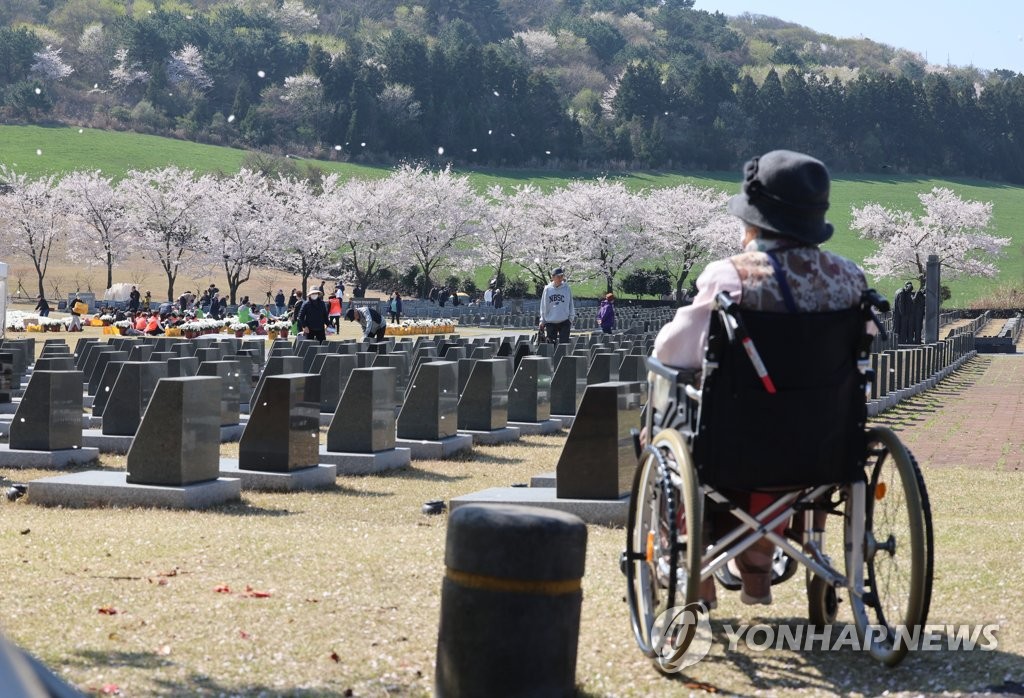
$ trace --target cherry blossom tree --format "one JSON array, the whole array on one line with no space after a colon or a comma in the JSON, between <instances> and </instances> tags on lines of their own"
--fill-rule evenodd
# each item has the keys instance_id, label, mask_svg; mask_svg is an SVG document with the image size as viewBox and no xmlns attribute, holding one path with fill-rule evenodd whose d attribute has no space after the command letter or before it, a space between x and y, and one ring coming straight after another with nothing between
<instances>
[{"instance_id":1,"label":"cherry blossom tree","mask_svg":"<svg viewBox=\"0 0 1024 698\"><path fill-rule=\"evenodd\" d=\"M159 264L168 278L167 301L175 300L174 287L181 265L202 250L207 242L201 228L201 205L215 190L215 181L209 176L196 177L194 171L170 167L146 171L130 171L118 187L127 205L129 231L138 238L143 255Z\"/></svg>"},{"instance_id":2,"label":"cherry blossom tree","mask_svg":"<svg viewBox=\"0 0 1024 698\"><path fill-rule=\"evenodd\" d=\"M549 281L550 271L557 267L568 269L570 279L582 278L588 271L583 261L582 238L576 228L559 225L564 220L559 211L560 203L559 191L546 195L538 194L523 209L519 231L522 244L513 249L514 260L537 286L543 287Z\"/></svg>"},{"instance_id":3,"label":"cherry blossom tree","mask_svg":"<svg viewBox=\"0 0 1024 698\"><path fill-rule=\"evenodd\" d=\"M235 176L214 180L200 209L200 225L209 242L203 249L215 264L222 264L226 275L230 303L235 304L239 287L250 279L253 269L265 264L270 250L278 241L274 236L279 201L273 197L267 180L262 174L248 170L243 170Z\"/></svg>"},{"instance_id":4,"label":"cherry blossom tree","mask_svg":"<svg viewBox=\"0 0 1024 698\"><path fill-rule=\"evenodd\" d=\"M585 266L605 279L608 293L612 291L616 275L625 266L631 263L644 248L646 242L643 232L643 220L637 213L636 198L630 194L621 182L613 182L602 178L594 182L574 181L567 186L552 193L556 201L555 214L558 227L562 231L575 230L579 236Z\"/></svg>"},{"instance_id":5,"label":"cherry blossom tree","mask_svg":"<svg viewBox=\"0 0 1024 698\"><path fill-rule=\"evenodd\" d=\"M397 189L405 193L401 200L407 209L403 217L405 228L392 231L397 240L396 257L401 266L417 265L425 277L427 285L431 284L431 275L443 266L450 268L463 268L472 255L473 235L478 229L484 206L483 200L474 190L467 177L454 175L449 168L437 171L429 171L420 166L405 165L391 176Z\"/></svg>"},{"instance_id":6,"label":"cherry blossom tree","mask_svg":"<svg viewBox=\"0 0 1024 698\"><path fill-rule=\"evenodd\" d=\"M78 261L84 256L89 263L104 264L107 273L106 288L112 287L114 265L128 256L131 251L130 240L126 223L126 206L111 178L104 177L100 171L76 171L64 177L59 183L58 189L69 210L74 212L78 224L70 226L68 233L69 237L68 256L72 261Z\"/></svg>"},{"instance_id":7,"label":"cherry blossom tree","mask_svg":"<svg viewBox=\"0 0 1024 698\"><path fill-rule=\"evenodd\" d=\"M503 278L505 264L517 258L523 258L526 247L525 223L543 195L535 186L527 184L518 186L507 192L497 185L491 187L488 191L488 205L481 223L481 231L479 235L481 255L494 267L494 278L499 279Z\"/></svg>"},{"instance_id":8,"label":"cherry blossom tree","mask_svg":"<svg viewBox=\"0 0 1024 698\"><path fill-rule=\"evenodd\" d=\"M853 208L851 228L860 232L861 237L878 241L880 245L876 252L865 259L865 270L879 278L887 278L914 275L923 285L928 255L936 254L947 278L966 276L994 277L998 271L995 261L1011 241L994 235L989 231L992 221L992 203L963 199L948 188L933 188L930 192L917 195L924 209L924 215L915 218L912 212L887 208L875 203Z\"/></svg>"},{"instance_id":9,"label":"cherry blossom tree","mask_svg":"<svg viewBox=\"0 0 1024 698\"><path fill-rule=\"evenodd\" d=\"M309 277L326 273L338 254L339 240L332 216L332 211L326 200L312 190L309 183L302 179L283 177L273 182L272 187L277 206L276 213L276 240L266 258L266 265L300 276L303 295L307 291ZM324 180L329 181L332 175Z\"/></svg>"},{"instance_id":10,"label":"cherry blossom tree","mask_svg":"<svg viewBox=\"0 0 1024 698\"><path fill-rule=\"evenodd\" d=\"M59 246L65 235L66 205L56 188L56 179L52 176L33 179L25 174L20 174L0 163L0 212L0 242L3 248L14 257L28 257L32 262L37 276L39 296L45 296L44 281L50 259L55 247Z\"/></svg>"},{"instance_id":11,"label":"cherry blossom tree","mask_svg":"<svg viewBox=\"0 0 1024 698\"><path fill-rule=\"evenodd\" d=\"M186 44L178 51L172 53L167 63L167 76L170 83L193 93L201 93L213 86L213 80L205 70L203 57L199 48L191 44Z\"/></svg>"},{"instance_id":12,"label":"cherry blossom tree","mask_svg":"<svg viewBox=\"0 0 1024 698\"><path fill-rule=\"evenodd\" d=\"M61 56L62 50L48 45L42 50L34 53L35 62L31 65L31 72L45 80L56 82L68 77L74 72L73 68L63 61Z\"/></svg>"},{"instance_id":13,"label":"cherry blossom tree","mask_svg":"<svg viewBox=\"0 0 1024 698\"><path fill-rule=\"evenodd\" d=\"M332 214L340 245L339 253L346 267L353 275L357 284L365 288L375 279L380 269L388 263L391 249L395 241L395 232L407 228L409 209L403 200L406 193L400 190L398 182L392 177L375 180L349 180L343 183L335 174L325 180L323 197Z\"/></svg>"},{"instance_id":14,"label":"cherry blossom tree","mask_svg":"<svg viewBox=\"0 0 1024 698\"><path fill-rule=\"evenodd\" d=\"M117 65L109 71L112 84L117 90L126 91L134 85L148 83L151 76L149 72L141 68L140 64L130 61L128 48L120 48L113 54Z\"/></svg>"},{"instance_id":15,"label":"cherry blossom tree","mask_svg":"<svg viewBox=\"0 0 1024 698\"><path fill-rule=\"evenodd\" d=\"M657 264L673 276L677 301L682 301L684 284L695 266L738 252L740 236L740 225L738 220L727 213L725 204L729 197L727 193L709 188L700 188L689 184L675 187L656 189L644 193L639 204L650 260L657 260Z\"/></svg>"}]
</instances>

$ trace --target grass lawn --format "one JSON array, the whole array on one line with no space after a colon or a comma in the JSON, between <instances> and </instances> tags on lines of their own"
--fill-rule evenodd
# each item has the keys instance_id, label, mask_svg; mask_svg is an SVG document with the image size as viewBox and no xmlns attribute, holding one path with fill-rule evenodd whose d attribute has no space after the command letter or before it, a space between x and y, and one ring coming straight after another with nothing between
<instances>
[{"instance_id":1,"label":"grass lawn","mask_svg":"<svg viewBox=\"0 0 1024 698\"><path fill-rule=\"evenodd\" d=\"M0 501L0 584L4 601L3 632L76 686L92 694L118 689L122 695L430 696L432 689L446 522L419 512L423 501L449 498L487 487L527 482L531 475L553 469L565 437L527 437L515 445L475 448L471 456L451 461L417 461L412 468L380 476L338 478L336 489L315 493L243 493L244 503L201 512L131 509L61 509ZM715 636L710 656L682 676L663 678L635 648L617 559L624 543L624 530L590 527L576 680L583 696L685 696L712 689L727 695L901 695L979 693L1024 683L1024 646L1018 601L1024 592L1015 555L1024 545L1017 498L1020 473L978 467L973 462L924 468L935 525L936 570L930 623L1000 624L996 652L913 652L897 669L886 669L856 651L816 652L729 650L723 624L800 624L807 616L802 574L776 589L772 607L743 607L734 593L720 591L712 626ZM909 403L882 420L914 436L916 403ZM2 484L48 476L44 471L0 470ZM103 456L102 468L124 469L125 457ZM970 438L1013 439L1009 434L974 434ZM236 456L238 445L223 445L222 456ZM847 602L840 606L840 622L850 621ZM982 367L966 371L965 386Z\"/></svg>"},{"instance_id":2,"label":"grass lawn","mask_svg":"<svg viewBox=\"0 0 1024 698\"><path fill-rule=\"evenodd\" d=\"M14 126L0 126L0 161L32 174L60 174L79 169L99 169L112 176L121 177L130 169L145 169L173 164L203 172L237 172L247 151L139 134L64 127ZM859 239L849 228L852 207L872 202L921 213L917 195L936 187L950 187L964 197L994 202L994 232L1013 240L1000 264L1000 275L995 279L966 279L949 282L953 296L946 307L965 307L974 300L986 296L998 284L1024 282L1024 232L1018 222L1024 219L1024 188L972 179L945 180L895 175L849 175L835 172L829 216L837 231L828 248L859 261L874 252L874 242ZM687 184L738 192L739 172L692 173L630 172L607 174L622 178L631 190ZM602 173L581 174L544 169L522 170L462 169L481 190L496 183L507 186L531 182L545 189L560 187L576 176L597 177ZM324 161L310 161L328 171L338 171L354 177L385 177L389 168ZM903 279L876 281L876 287L891 298L902 285ZM600 283L579 284L576 292L591 296L604 291ZM489 276L489 271L481 268L475 276L482 284ZM250 287L242 291L257 297Z\"/></svg>"}]
</instances>

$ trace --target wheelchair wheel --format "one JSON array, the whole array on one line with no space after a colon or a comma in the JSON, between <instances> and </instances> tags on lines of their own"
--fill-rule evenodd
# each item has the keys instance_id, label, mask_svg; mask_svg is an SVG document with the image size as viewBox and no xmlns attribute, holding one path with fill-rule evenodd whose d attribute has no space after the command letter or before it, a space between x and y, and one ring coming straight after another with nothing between
<instances>
[{"instance_id":1,"label":"wheelchair wheel","mask_svg":"<svg viewBox=\"0 0 1024 698\"><path fill-rule=\"evenodd\" d=\"M809 572L807 580L808 618L810 624L820 628L834 623L837 617L839 600L835 589L822 578Z\"/></svg>"},{"instance_id":2,"label":"wheelchair wheel","mask_svg":"<svg viewBox=\"0 0 1024 698\"><path fill-rule=\"evenodd\" d=\"M700 544L702 513L694 469L688 448L675 430L666 429L661 431L643 453L635 476L630 503L626 551L623 561L627 578L627 594L633 630L639 647L649 657L659 657L659 641L656 624L666 610L697 601L699 585L699 571L702 549ZM684 646L675 648L679 655L687 650ZM690 545L691 538L698 544Z\"/></svg>"},{"instance_id":3,"label":"wheelchair wheel","mask_svg":"<svg viewBox=\"0 0 1024 698\"><path fill-rule=\"evenodd\" d=\"M867 432L867 482L865 498L864 540L851 541L850 500L847 505L846 528L848 550L859 545L863 551L864 595L859 598L853 593L850 600L855 622L862 638L871 632L869 654L891 667L899 663L908 651L908 637L926 622L930 602L933 567L933 539L930 507L922 475L914 458L893 432L886 427L875 427Z\"/></svg>"}]
</instances>

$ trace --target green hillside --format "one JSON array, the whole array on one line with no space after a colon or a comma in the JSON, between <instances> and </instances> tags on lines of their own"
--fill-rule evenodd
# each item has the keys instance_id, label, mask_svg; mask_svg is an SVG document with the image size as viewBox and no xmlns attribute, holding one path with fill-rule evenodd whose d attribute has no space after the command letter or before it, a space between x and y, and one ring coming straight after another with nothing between
<instances>
[{"instance_id":1,"label":"green hillside","mask_svg":"<svg viewBox=\"0 0 1024 698\"><path fill-rule=\"evenodd\" d=\"M130 169L143 169L174 164L204 172L236 172L241 166L247 151L138 134L60 127L0 126L0 161L32 174L60 174L79 169L97 169L118 178ZM874 243L860 239L849 231L851 206L874 202L894 207L919 211L917 194L938 186L950 187L966 198L993 201L996 233L1014 240L1000 264L1001 274L997 279L966 279L950 283L954 298L945 305L959 308L990 292L997 284L1024 282L1024 233L1018 223L1024 219L1024 188L969 179L946 180L889 175L845 177L837 172L833 187L830 217L838 232L829 247L859 261L872 252ZM635 172L620 175L631 189L670 186L685 183L733 191L738 188L739 173L703 173L691 175L673 173ZM547 189L565 184L577 174L544 170L463 170L480 189L495 184L509 186L529 181ZM387 174L387 168L322 161L308 161L328 171L359 177L378 177ZM885 280L876 285L890 296L902 284L902 280Z\"/></svg>"}]
</instances>

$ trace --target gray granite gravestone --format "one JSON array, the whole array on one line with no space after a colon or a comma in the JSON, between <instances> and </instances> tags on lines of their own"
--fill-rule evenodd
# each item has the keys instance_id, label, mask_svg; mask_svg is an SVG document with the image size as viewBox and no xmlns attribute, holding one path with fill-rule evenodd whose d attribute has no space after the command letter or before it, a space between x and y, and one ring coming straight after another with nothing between
<instances>
[{"instance_id":1,"label":"gray granite gravestone","mask_svg":"<svg viewBox=\"0 0 1024 698\"><path fill-rule=\"evenodd\" d=\"M618 380L618 366L620 362L620 358L617 354L609 352L599 352L594 355L588 370L587 379L588 384L601 383Z\"/></svg>"},{"instance_id":2,"label":"gray granite gravestone","mask_svg":"<svg viewBox=\"0 0 1024 698\"><path fill-rule=\"evenodd\" d=\"M303 372L310 373L310 372L314 373L318 372L313 369L314 360L320 355L325 354L330 352L330 346L326 344L315 344L315 343L307 349L302 357L303 361Z\"/></svg>"},{"instance_id":3,"label":"gray granite gravestone","mask_svg":"<svg viewBox=\"0 0 1024 698\"><path fill-rule=\"evenodd\" d=\"M0 404L7 405L5 409L9 409L12 402L12 394L15 389L13 383L13 353L0 351Z\"/></svg>"},{"instance_id":4,"label":"gray granite gravestone","mask_svg":"<svg viewBox=\"0 0 1024 698\"><path fill-rule=\"evenodd\" d=\"M576 412L586 388L587 362L586 358L575 356L564 356L555 370L552 378L551 389L551 414L555 416L571 418Z\"/></svg>"},{"instance_id":5,"label":"gray granite gravestone","mask_svg":"<svg viewBox=\"0 0 1024 698\"><path fill-rule=\"evenodd\" d=\"M506 427L508 407L507 384L508 363L503 359L487 359L475 361L469 377L460 397L458 407L458 429L473 431L492 431Z\"/></svg>"},{"instance_id":6,"label":"gray granite gravestone","mask_svg":"<svg viewBox=\"0 0 1024 698\"><path fill-rule=\"evenodd\" d=\"M359 453L370 453L395 449L396 425L393 400L397 371L392 367L372 367L351 370L327 435L327 451Z\"/></svg>"},{"instance_id":7,"label":"gray granite gravestone","mask_svg":"<svg viewBox=\"0 0 1024 698\"><path fill-rule=\"evenodd\" d=\"M483 360L486 359L492 359L495 355L495 348L492 346L478 346L473 348L471 353L470 358Z\"/></svg>"},{"instance_id":8,"label":"gray granite gravestone","mask_svg":"<svg viewBox=\"0 0 1024 698\"><path fill-rule=\"evenodd\" d=\"M76 371L73 358L69 354L61 355L51 354L50 356L38 358L34 367L34 371Z\"/></svg>"},{"instance_id":9,"label":"gray granite gravestone","mask_svg":"<svg viewBox=\"0 0 1024 698\"><path fill-rule=\"evenodd\" d=\"M396 423L393 398L395 391L396 369L388 366L352 370L333 419L328 430L326 447L320 448L320 462L335 465L341 474L367 474L409 466L411 455L409 448L396 448Z\"/></svg>"},{"instance_id":10,"label":"gray granite gravestone","mask_svg":"<svg viewBox=\"0 0 1024 698\"><path fill-rule=\"evenodd\" d=\"M95 338L90 338L80 337L77 341L75 346L74 355L77 369L82 369L87 352L88 346L98 344L99 340Z\"/></svg>"},{"instance_id":11,"label":"gray granite gravestone","mask_svg":"<svg viewBox=\"0 0 1024 698\"><path fill-rule=\"evenodd\" d=\"M129 361L149 361L154 351L154 346L150 344L141 344L133 345L129 351Z\"/></svg>"},{"instance_id":12,"label":"gray granite gravestone","mask_svg":"<svg viewBox=\"0 0 1024 698\"><path fill-rule=\"evenodd\" d=\"M470 433L476 443L490 444L501 443L517 440L520 434L518 428L508 426L508 375L511 363L505 358L477 360L459 399L458 410L458 426L460 430Z\"/></svg>"},{"instance_id":13,"label":"gray granite gravestone","mask_svg":"<svg viewBox=\"0 0 1024 698\"><path fill-rule=\"evenodd\" d=\"M253 356L251 352L243 350L241 353L224 356L224 360L237 362L239 369L239 392L238 397L241 404L249 404L252 398L256 382L258 381L259 375L259 370L256 364L258 357Z\"/></svg>"},{"instance_id":14,"label":"gray granite gravestone","mask_svg":"<svg viewBox=\"0 0 1024 698\"><path fill-rule=\"evenodd\" d=\"M32 375L10 427L9 446L14 450L51 451L82 448L82 372L71 370L53 371L37 370Z\"/></svg>"},{"instance_id":15,"label":"gray granite gravestone","mask_svg":"<svg viewBox=\"0 0 1024 698\"><path fill-rule=\"evenodd\" d=\"M100 379L101 379L108 363L119 361L123 362L128 360L129 353L126 351L104 351L97 355L92 374L89 379L88 394L94 396L99 386Z\"/></svg>"},{"instance_id":16,"label":"gray granite gravestone","mask_svg":"<svg viewBox=\"0 0 1024 698\"><path fill-rule=\"evenodd\" d=\"M196 375L198 371L199 363L198 359L194 356L190 356L184 357L176 356L166 362L168 377L175 378L191 377Z\"/></svg>"},{"instance_id":17,"label":"gray granite gravestone","mask_svg":"<svg viewBox=\"0 0 1024 698\"><path fill-rule=\"evenodd\" d=\"M283 375L301 373L302 365L302 359L297 356L272 356L269 357L257 384L253 392L253 397L250 405L254 404L258 397L263 384L267 377L279 375Z\"/></svg>"},{"instance_id":18,"label":"gray granite gravestone","mask_svg":"<svg viewBox=\"0 0 1024 698\"><path fill-rule=\"evenodd\" d=\"M108 361L105 367L103 375L100 380L92 406L92 417L102 417L105 408L124 361Z\"/></svg>"},{"instance_id":19,"label":"gray granite gravestone","mask_svg":"<svg viewBox=\"0 0 1024 698\"><path fill-rule=\"evenodd\" d=\"M399 438L409 439L438 440L456 435L457 431L458 400L457 385L457 363L450 361L436 361L422 364L412 382L404 404L398 418L397 433Z\"/></svg>"},{"instance_id":20,"label":"gray granite gravestone","mask_svg":"<svg viewBox=\"0 0 1024 698\"><path fill-rule=\"evenodd\" d=\"M470 447L472 443L471 437L457 435L458 420L457 363L449 361L435 361L421 364L411 383L398 418L397 429L399 445L412 448L412 458L443 458Z\"/></svg>"},{"instance_id":21,"label":"gray granite gravestone","mask_svg":"<svg viewBox=\"0 0 1024 698\"><path fill-rule=\"evenodd\" d=\"M191 341L185 341L176 343L172 346L172 350L180 357L194 357L197 350L197 345Z\"/></svg>"},{"instance_id":22,"label":"gray granite gravestone","mask_svg":"<svg viewBox=\"0 0 1024 698\"><path fill-rule=\"evenodd\" d=\"M374 361L372 367L392 367L396 369L396 390L393 400L394 405L400 404L403 396L408 385L408 355L400 352L393 352L385 354L379 354Z\"/></svg>"},{"instance_id":23,"label":"gray granite gravestone","mask_svg":"<svg viewBox=\"0 0 1024 698\"><path fill-rule=\"evenodd\" d=\"M313 374L296 373L266 376L239 445L238 468L245 470L276 472L288 472L317 466L319 450L320 376Z\"/></svg>"},{"instance_id":24,"label":"gray granite gravestone","mask_svg":"<svg viewBox=\"0 0 1024 698\"><path fill-rule=\"evenodd\" d=\"M319 374L321 382L320 399L320 412L334 414L352 372L356 369L357 364L355 355L339 354L319 354L313 364L313 371Z\"/></svg>"},{"instance_id":25,"label":"gray granite gravestone","mask_svg":"<svg viewBox=\"0 0 1024 698\"><path fill-rule=\"evenodd\" d=\"M167 376L166 365L144 362L124 362L104 407L102 434L109 436L135 436L145 411L160 379Z\"/></svg>"},{"instance_id":26,"label":"gray granite gravestone","mask_svg":"<svg viewBox=\"0 0 1024 698\"><path fill-rule=\"evenodd\" d=\"M219 477L220 412L221 378L198 376L194 377L166 378L159 381L153 394L152 409L147 411L127 456L127 482L132 484L166 486L183 486L215 480Z\"/></svg>"},{"instance_id":27,"label":"gray granite gravestone","mask_svg":"<svg viewBox=\"0 0 1024 698\"><path fill-rule=\"evenodd\" d=\"M200 364L197 375L202 376L216 376L221 378L220 415L220 426L239 425L240 386L242 378L238 362L222 360L223 361L206 361Z\"/></svg>"},{"instance_id":28,"label":"gray granite gravestone","mask_svg":"<svg viewBox=\"0 0 1024 698\"><path fill-rule=\"evenodd\" d=\"M517 427L523 434L551 434L561 430L562 424L560 420L551 418L550 390L552 375L551 358L540 356L528 356L523 358L508 390L508 419L510 424Z\"/></svg>"},{"instance_id":29,"label":"gray granite gravestone","mask_svg":"<svg viewBox=\"0 0 1024 698\"><path fill-rule=\"evenodd\" d=\"M636 458L630 430L640 423L641 397L638 383L610 382L588 386L556 467L557 498L584 499L617 499L629 495L636 466Z\"/></svg>"}]
</instances>

